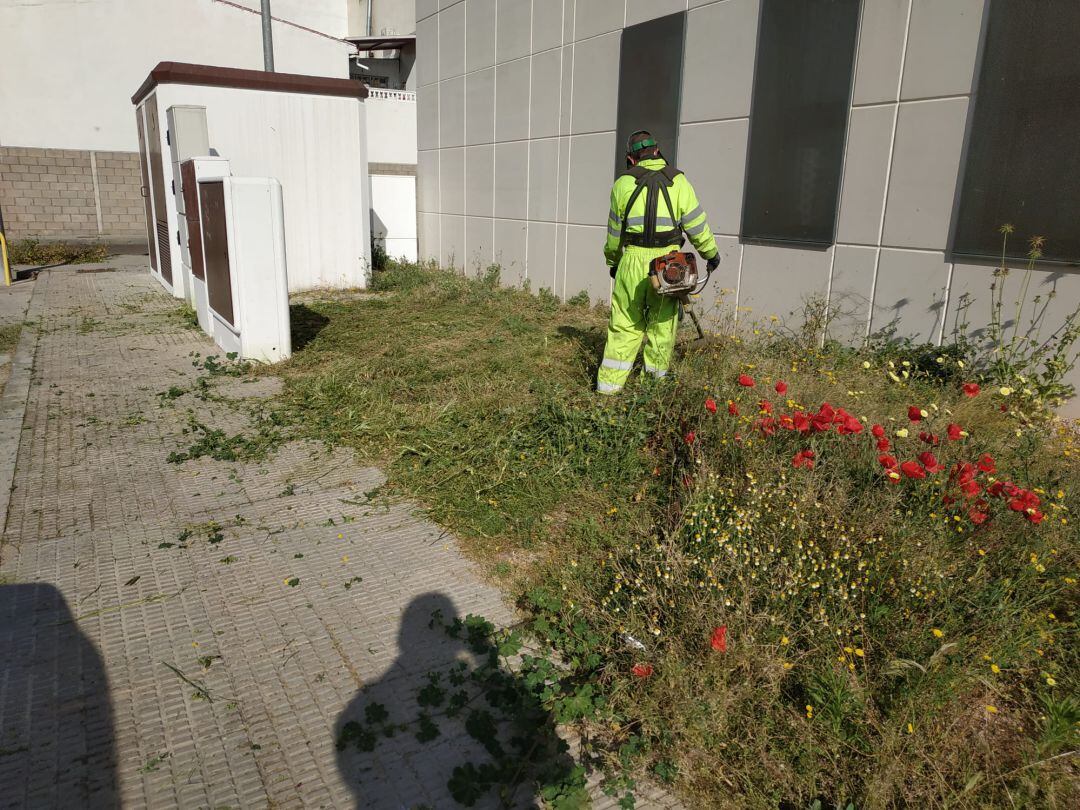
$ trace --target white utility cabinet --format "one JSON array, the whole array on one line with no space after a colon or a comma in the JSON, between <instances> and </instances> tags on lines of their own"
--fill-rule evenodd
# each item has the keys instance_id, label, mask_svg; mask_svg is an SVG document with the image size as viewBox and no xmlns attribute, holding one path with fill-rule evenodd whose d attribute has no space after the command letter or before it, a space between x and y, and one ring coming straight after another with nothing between
<instances>
[{"instance_id":1,"label":"white utility cabinet","mask_svg":"<svg viewBox=\"0 0 1080 810\"><path fill-rule=\"evenodd\" d=\"M200 228L202 232L208 309L212 338L226 352L235 352L244 359L273 363L291 356L291 345L282 185L274 178L223 177L199 181Z\"/></svg>"},{"instance_id":2,"label":"white utility cabinet","mask_svg":"<svg viewBox=\"0 0 1080 810\"><path fill-rule=\"evenodd\" d=\"M199 325L208 335L213 336L213 329L209 309L205 271L204 252L200 222L199 181L220 179L231 175L229 160L219 157L193 157L181 163L176 175L181 185L181 196L177 199L182 245L183 274L191 293L191 305L196 312Z\"/></svg>"}]
</instances>

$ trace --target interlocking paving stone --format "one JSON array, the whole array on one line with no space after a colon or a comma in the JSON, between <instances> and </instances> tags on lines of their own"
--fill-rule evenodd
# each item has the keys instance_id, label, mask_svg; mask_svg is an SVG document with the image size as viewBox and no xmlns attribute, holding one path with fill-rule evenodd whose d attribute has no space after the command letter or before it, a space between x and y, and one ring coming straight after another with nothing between
<instances>
[{"instance_id":1,"label":"interlocking paving stone","mask_svg":"<svg viewBox=\"0 0 1080 810\"><path fill-rule=\"evenodd\" d=\"M424 746L407 733L381 743L371 763L358 763L335 749L337 729L370 688L396 711L416 713L415 692L427 671L461 654L436 631L408 627L406 618L446 603L454 615L481 614L501 625L514 620L498 591L481 581L447 532L419 516L414 505L368 498L385 480L380 470L359 465L349 452L296 440L259 462L167 461L168 454L191 445L191 420L235 434L250 424L244 406L196 396L194 356L219 354L208 339L175 317L176 304L143 272L140 259L117 259L114 274L54 270L38 277L26 317L37 326L36 351L0 558L0 807L450 807L446 778L474 744L461 729L445 729L440 744ZM231 399L256 400L278 391L278 380L218 378L216 390ZM638 799L641 807L676 806L657 792ZM598 806L615 806L597 792Z\"/></svg>"}]
</instances>

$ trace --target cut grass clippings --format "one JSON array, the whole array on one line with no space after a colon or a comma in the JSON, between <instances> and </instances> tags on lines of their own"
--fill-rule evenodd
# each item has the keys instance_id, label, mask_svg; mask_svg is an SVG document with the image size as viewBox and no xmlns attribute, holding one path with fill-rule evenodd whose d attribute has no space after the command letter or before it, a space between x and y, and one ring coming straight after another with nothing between
<instances>
[{"instance_id":1,"label":"cut grass clippings","mask_svg":"<svg viewBox=\"0 0 1080 810\"><path fill-rule=\"evenodd\" d=\"M423 502L521 601L537 636L553 643L579 683L594 683L599 696L588 733L607 763L672 782L691 807L900 807L1072 807L1079 798L1075 755L1080 727L1075 613L1078 545L1072 518L1080 504L1076 435L1052 420L1032 418L1020 392L989 390L966 397L970 373L949 347L818 348L818 333L779 335L766 324L752 336L719 339L680 358L677 381L632 383L618 398L599 398L591 386L604 344L604 314L498 286L495 274L477 280L423 268L393 266L376 276L377 297L303 303L304 347L277 371L285 378L282 418L307 437L347 446L388 467L389 487ZM870 429L875 423L901 462L934 451L892 485ZM985 505L951 496L960 464L994 462L973 475ZM805 411L819 418L821 433L782 429L761 420ZM1012 502L989 495L994 480L1017 484Z\"/></svg>"}]
</instances>

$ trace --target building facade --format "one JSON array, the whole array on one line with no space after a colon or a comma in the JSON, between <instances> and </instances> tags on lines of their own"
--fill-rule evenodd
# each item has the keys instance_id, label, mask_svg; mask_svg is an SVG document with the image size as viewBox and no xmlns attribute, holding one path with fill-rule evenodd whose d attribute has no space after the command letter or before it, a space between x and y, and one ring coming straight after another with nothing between
<instances>
[{"instance_id":1,"label":"building facade","mask_svg":"<svg viewBox=\"0 0 1080 810\"><path fill-rule=\"evenodd\" d=\"M983 335L1001 224L1014 224L1009 253L1022 258L1030 236L1045 235L1044 257L1028 291L1047 336L1080 304L1080 174L1067 122L1080 122L1080 12L1067 0L661 0L417 0L419 241L421 256L470 271L498 263L505 283L549 288L565 299L584 291L595 301L607 299L611 285L600 252L608 229L609 191L629 132L648 127L696 186L724 259L704 297L703 309L747 323L773 316L795 326L810 298L829 302L831 335L852 342L882 331L938 344L959 328ZM1005 300L1020 285L1014 273Z\"/></svg>"},{"instance_id":2,"label":"building facade","mask_svg":"<svg viewBox=\"0 0 1080 810\"><path fill-rule=\"evenodd\" d=\"M146 241L136 129L130 98L151 69L162 60L262 70L260 0L24 0L0 0L0 31L4 31L0 67L0 204L9 238L92 239L139 243ZM349 18L347 0L273 0L275 65L278 71L348 79L351 47L345 40Z\"/></svg>"}]
</instances>

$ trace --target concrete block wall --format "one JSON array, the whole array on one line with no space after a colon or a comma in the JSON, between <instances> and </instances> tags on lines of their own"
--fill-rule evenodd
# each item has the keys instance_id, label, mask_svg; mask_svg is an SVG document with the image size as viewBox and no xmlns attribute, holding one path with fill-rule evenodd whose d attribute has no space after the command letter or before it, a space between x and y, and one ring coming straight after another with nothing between
<instances>
[{"instance_id":1,"label":"concrete block wall","mask_svg":"<svg viewBox=\"0 0 1080 810\"><path fill-rule=\"evenodd\" d=\"M145 241L145 219L141 191L141 171L136 153L14 147L0 147L0 206L3 210L6 232L9 239L36 238L44 240L79 239L99 239L116 242Z\"/></svg>"}]
</instances>

